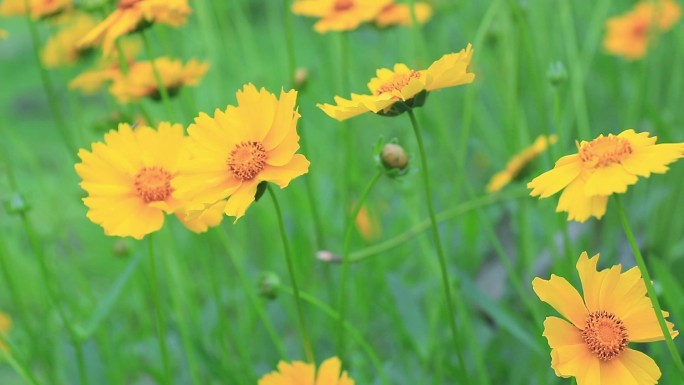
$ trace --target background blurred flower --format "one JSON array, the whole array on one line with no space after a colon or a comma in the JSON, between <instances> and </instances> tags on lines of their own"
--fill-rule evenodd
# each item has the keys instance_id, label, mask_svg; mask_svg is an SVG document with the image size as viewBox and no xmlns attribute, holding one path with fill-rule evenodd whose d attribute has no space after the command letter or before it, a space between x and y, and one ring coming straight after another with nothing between
<instances>
[{"instance_id":1,"label":"background blurred flower","mask_svg":"<svg viewBox=\"0 0 684 385\"><path fill-rule=\"evenodd\" d=\"M578 384L604 385L621 384L654 385L662 375L655 362L645 354L627 347L630 342L651 342L665 340L659 324L640 272L637 266L621 274L621 264L597 272L598 254L591 258L584 251L576 264L582 286L583 298L566 279L554 275L548 280L535 278L532 283L535 292L541 300L549 304L567 320L556 317L547 317L544 323L544 334L551 348L551 366L559 377L576 377ZM678 336L671 323L667 322L672 337Z\"/></svg>"},{"instance_id":2,"label":"background blurred flower","mask_svg":"<svg viewBox=\"0 0 684 385\"><path fill-rule=\"evenodd\" d=\"M143 28L152 23L159 23L177 27L184 24L191 11L186 0L120 0L115 10L105 19L79 41L79 46L84 47L101 44L105 56L109 55L114 47L115 40L119 37Z\"/></svg>"},{"instance_id":3,"label":"background blurred flower","mask_svg":"<svg viewBox=\"0 0 684 385\"><path fill-rule=\"evenodd\" d=\"M524 149L512 157L507 164L504 170L494 175L490 180L486 188L487 192L491 193L499 191L517 177L520 172L531 162L535 159L548 148L550 144L555 144L558 136L554 135L546 136L541 134L532 145Z\"/></svg>"},{"instance_id":4,"label":"background blurred flower","mask_svg":"<svg viewBox=\"0 0 684 385\"><path fill-rule=\"evenodd\" d=\"M131 62L127 74L117 71L109 91L120 103L131 103L145 97L149 97L155 100L160 100L160 92L151 61ZM180 60L161 57L154 60L155 65L161 79L170 96L174 96L182 86L193 86L198 84L208 69L209 63L201 63L193 59L184 66Z\"/></svg>"},{"instance_id":5,"label":"background blurred flower","mask_svg":"<svg viewBox=\"0 0 684 385\"><path fill-rule=\"evenodd\" d=\"M639 3L630 11L623 15L610 18L606 23L607 32L603 44L607 52L632 60L641 58L647 50L650 37L657 37L657 33L651 36L651 29L654 25L660 33L667 31L680 19L681 11L677 3L671 0L651 1L647 0Z\"/></svg>"},{"instance_id":6,"label":"background blurred flower","mask_svg":"<svg viewBox=\"0 0 684 385\"><path fill-rule=\"evenodd\" d=\"M134 129L124 123L120 124L118 130L112 130L104 136L104 143L98 141L92 145L92 151L81 149L78 154L82 162L75 165L76 172L82 179L81 186L89 195L82 200L89 209L87 216L93 222L103 227L106 235L113 236L129 236L139 239L161 228L164 221L164 213L172 213L183 205L172 194L171 180L178 172L179 164L186 159L186 138L181 125L162 122L156 130L145 125Z\"/></svg>"},{"instance_id":7,"label":"background blurred flower","mask_svg":"<svg viewBox=\"0 0 684 385\"><path fill-rule=\"evenodd\" d=\"M29 10L31 17L35 19L51 16L72 8L73 4L72 0L28 0ZM0 5L0 16L18 16L27 14L26 9L27 0L4 0Z\"/></svg>"},{"instance_id":8,"label":"background blurred flower","mask_svg":"<svg viewBox=\"0 0 684 385\"><path fill-rule=\"evenodd\" d=\"M476 75L467 71L472 57L473 47L469 44L466 48L457 53L448 54L433 63L428 69L417 71L410 69L405 64L396 64L393 70L385 68L377 70L377 77L372 78L368 84L371 95L365 95L351 94L351 101L335 95L334 99L337 105L323 104L317 104L327 115L340 121L368 112L391 115L395 115L404 111L409 108L420 106L426 95L421 93L443 88L456 86L473 82ZM394 104L399 102L402 107L395 112L392 109ZM414 98L422 98L419 103L414 101Z\"/></svg>"},{"instance_id":9,"label":"background blurred flower","mask_svg":"<svg viewBox=\"0 0 684 385\"><path fill-rule=\"evenodd\" d=\"M385 6L389 5L394 0L296 0L292 6L292 11L296 14L318 18L320 19L314 26L314 30L320 33L331 31L341 31L354 30L362 23L371 20L379 14Z\"/></svg>"},{"instance_id":10,"label":"background blurred flower","mask_svg":"<svg viewBox=\"0 0 684 385\"><path fill-rule=\"evenodd\" d=\"M355 219L355 224L357 229L359 233L366 241L370 241L374 240L379 239L382 233L382 229L379 221L376 215L369 210L366 204L362 205L356 218Z\"/></svg>"},{"instance_id":11,"label":"background blurred flower","mask_svg":"<svg viewBox=\"0 0 684 385\"><path fill-rule=\"evenodd\" d=\"M2 29L0 29L0 39L6 39L8 35L8 32L6 30Z\"/></svg>"},{"instance_id":12,"label":"background blurred flower","mask_svg":"<svg viewBox=\"0 0 684 385\"><path fill-rule=\"evenodd\" d=\"M564 189L556 209L557 212L568 211L568 220L584 221L592 216L600 219L605 213L608 196L614 193L625 193L628 186L636 183L639 176L648 177L653 173L665 173L669 168L665 166L684 156L684 143L662 144L655 144L657 137L650 137L648 132L638 133L631 129L616 135L601 136L589 142L583 141L577 144L579 153L565 156L557 161L554 168L535 178L526 187L533 189L530 195L546 198Z\"/></svg>"},{"instance_id":13,"label":"background blurred flower","mask_svg":"<svg viewBox=\"0 0 684 385\"><path fill-rule=\"evenodd\" d=\"M386 27L394 25L411 26L413 22L411 12L411 8L409 4L399 3L391 3L383 8L375 17L375 23L380 27ZM433 13L433 9L428 3L420 2L415 2L415 13L417 24L423 24L429 20Z\"/></svg>"},{"instance_id":14,"label":"background blurred flower","mask_svg":"<svg viewBox=\"0 0 684 385\"><path fill-rule=\"evenodd\" d=\"M77 47L77 43L79 39L96 25L96 21L88 15L80 12L70 13L68 18L62 21L60 30L48 39L43 48L41 55L45 67L50 68L54 68L60 66L71 65L75 63L81 58L85 51Z\"/></svg>"},{"instance_id":15,"label":"background blurred flower","mask_svg":"<svg viewBox=\"0 0 684 385\"><path fill-rule=\"evenodd\" d=\"M348 377L347 372L341 372L341 361L335 356L324 361L320 366L316 374L314 364L309 364L299 361L288 363L282 361L278 363L278 370L265 375L259 380L258 385L354 385L354 380Z\"/></svg>"},{"instance_id":16,"label":"background blurred flower","mask_svg":"<svg viewBox=\"0 0 684 385\"><path fill-rule=\"evenodd\" d=\"M0 334L4 337L7 335L11 327L12 322L10 317L4 313L0 312ZM7 350L7 346L0 339L0 349L5 350Z\"/></svg>"},{"instance_id":17,"label":"background blurred flower","mask_svg":"<svg viewBox=\"0 0 684 385\"><path fill-rule=\"evenodd\" d=\"M239 219L254 200L258 185L262 182L272 182L284 189L295 178L308 172L309 162L304 155L295 154L299 147L299 137L295 127L300 116L295 107L297 93L294 89L288 92L281 91L280 99L263 88L259 91L253 84L248 84L236 93L238 106L228 106L224 112L216 108L213 118L204 113L195 118L195 123L189 126L188 131L191 141L190 150L193 158L184 165L180 175L173 182L176 197L191 203L191 209L205 209L228 197L224 212Z\"/></svg>"},{"instance_id":18,"label":"background blurred flower","mask_svg":"<svg viewBox=\"0 0 684 385\"><path fill-rule=\"evenodd\" d=\"M119 51L117 50L110 55L102 58L99 62L93 69L85 71L69 82L68 89L77 89L86 94L94 93L106 84L122 74L120 67L121 63L119 57ZM140 40L128 38L121 42L121 50L124 54L126 63L130 66L135 58L138 54L141 48Z\"/></svg>"}]
</instances>

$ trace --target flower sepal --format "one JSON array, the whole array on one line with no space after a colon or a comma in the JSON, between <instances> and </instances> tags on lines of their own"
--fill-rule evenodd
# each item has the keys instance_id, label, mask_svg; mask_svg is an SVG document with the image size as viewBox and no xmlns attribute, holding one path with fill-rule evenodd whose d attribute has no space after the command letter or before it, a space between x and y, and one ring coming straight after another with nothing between
<instances>
[{"instance_id":1,"label":"flower sepal","mask_svg":"<svg viewBox=\"0 0 684 385\"><path fill-rule=\"evenodd\" d=\"M404 101L398 101L394 103L390 106L383 110L377 112L377 114L383 116L388 117L392 117L397 116L414 108L423 106L427 98L428 92L427 90L423 90L417 94L412 98Z\"/></svg>"}]
</instances>

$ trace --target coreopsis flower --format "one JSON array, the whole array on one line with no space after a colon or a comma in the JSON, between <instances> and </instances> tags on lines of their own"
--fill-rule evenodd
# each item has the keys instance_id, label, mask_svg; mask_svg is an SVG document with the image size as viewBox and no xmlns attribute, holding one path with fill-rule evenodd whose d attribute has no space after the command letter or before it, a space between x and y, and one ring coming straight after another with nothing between
<instances>
[{"instance_id":1,"label":"coreopsis flower","mask_svg":"<svg viewBox=\"0 0 684 385\"><path fill-rule=\"evenodd\" d=\"M653 173L665 173L668 169L667 165L682 157L684 153L684 143L655 144L657 137L650 137L648 132L637 133L630 129L616 135L610 134L606 136L602 135L589 142L584 141L577 143L578 153L561 157L556 163L554 168L537 177L526 185L533 190L530 195L546 198L562 190L556 212L568 212L568 220L586 221L591 215L599 219L605 214L608 197L614 193L625 193L628 186L636 184L639 176L648 177Z\"/></svg>"},{"instance_id":2,"label":"coreopsis flower","mask_svg":"<svg viewBox=\"0 0 684 385\"><path fill-rule=\"evenodd\" d=\"M160 100L161 95L151 60L130 63L127 74L120 71L113 77L110 92L120 103L128 103L137 101L145 97L149 97L155 100ZM172 59L165 57L154 59L154 64L169 95L174 96L182 86L193 86L198 84L208 69L208 63L201 63L196 60L191 60L185 65L178 59Z\"/></svg>"},{"instance_id":3,"label":"coreopsis flower","mask_svg":"<svg viewBox=\"0 0 684 385\"><path fill-rule=\"evenodd\" d=\"M535 278L532 283L535 292L541 300L549 304L565 318L547 317L544 323L544 334L551 348L551 365L556 375L564 378L575 377L578 385L608 385L619 384L652 385L657 383L661 373L653 359L641 352L630 348L629 343L642 343L664 340L664 335L660 327L651 301L646 295L647 289L637 267L621 273L621 264L597 272L598 254L590 259L584 251L576 264L582 286L583 296L564 278L552 275L549 280ZM674 339L678 334L672 323L667 322L670 334ZM663 316L667 317L668 313L663 311Z\"/></svg>"},{"instance_id":4,"label":"coreopsis flower","mask_svg":"<svg viewBox=\"0 0 684 385\"><path fill-rule=\"evenodd\" d=\"M70 9L73 7L73 0L28 0L28 11L32 18L35 19L53 16ZM0 5L0 16L19 16L26 15L27 11L27 0L4 0Z\"/></svg>"},{"instance_id":5,"label":"coreopsis flower","mask_svg":"<svg viewBox=\"0 0 684 385\"><path fill-rule=\"evenodd\" d=\"M324 361L319 367L317 373L313 364L309 364L299 361L289 363L282 361L278 363L278 370L265 375L259 380L258 385L354 385L355 381L349 377L346 371L341 371L341 361L335 356Z\"/></svg>"},{"instance_id":6,"label":"coreopsis flower","mask_svg":"<svg viewBox=\"0 0 684 385\"><path fill-rule=\"evenodd\" d=\"M296 14L319 18L320 20L314 24L314 30L320 33L324 33L330 31L347 31L356 29L360 24L371 20L377 16L386 6L393 2L393 0L296 0L292 6L292 11Z\"/></svg>"},{"instance_id":7,"label":"coreopsis flower","mask_svg":"<svg viewBox=\"0 0 684 385\"><path fill-rule=\"evenodd\" d=\"M337 96L334 99L337 105L323 104L316 105L329 116L340 121L368 112L390 116L397 115L411 108L422 106L424 102L428 92L443 88L456 86L473 82L476 74L468 72L473 50L470 44L459 52L445 55L436 61L426 70L412 70L404 64L396 64L393 70L385 68L377 70L377 77L371 79L368 85L371 95L352 94L350 100Z\"/></svg>"},{"instance_id":8,"label":"coreopsis flower","mask_svg":"<svg viewBox=\"0 0 684 385\"><path fill-rule=\"evenodd\" d=\"M101 44L105 56L109 55L114 48L115 40L119 37L145 28L154 23L166 24L175 27L185 24L188 16L191 12L186 0L119 0L117 7L110 15L82 38L78 43L82 48Z\"/></svg>"},{"instance_id":9,"label":"coreopsis flower","mask_svg":"<svg viewBox=\"0 0 684 385\"><path fill-rule=\"evenodd\" d=\"M163 122L156 129L146 126L133 128L123 122L117 129L105 134L104 142L93 143L91 152L81 148L78 154L82 162L75 165L76 172L82 179L81 186L89 195L82 200L89 209L86 217L103 228L106 235L113 236L128 236L138 239L161 228L164 221L165 213L172 213L183 206L183 202L173 197L172 179L177 175L181 163L185 162L187 158L186 139L182 125Z\"/></svg>"},{"instance_id":10,"label":"coreopsis flower","mask_svg":"<svg viewBox=\"0 0 684 385\"><path fill-rule=\"evenodd\" d=\"M11 327L12 322L10 317L4 313L0 312L0 334L4 337L7 335ZM2 339L0 339L0 350L4 350L6 351L8 349L6 345L2 342Z\"/></svg>"},{"instance_id":11,"label":"coreopsis flower","mask_svg":"<svg viewBox=\"0 0 684 385\"><path fill-rule=\"evenodd\" d=\"M525 167L542 153L551 145L556 143L557 139L557 135L548 135L550 136L540 135L532 145L524 149L512 157L506 165L505 169L494 175L490 180L486 188L487 192L492 193L497 192L514 180Z\"/></svg>"},{"instance_id":12,"label":"coreopsis flower","mask_svg":"<svg viewBox=\"0 0 684 385\"><path fill-rule=\"evenodd\" d=\"M663 0L655 1L645 0L635 5L633 9L623 15L610 18L606 23L607 32L603 42L604 48L607 52L631 60L639 59L646 53L651 35L656 36L650 32L653 27L660 33L668 31L681 18L681 11L679 5L671 0Z\"/></svg>"},{"instance_id":13,"label":"coreopsis flower","mask_svg":"<svg viewBox=\"0 0 684 385\"><path fill-rule=\"evenodd\" d=\"M49 38L42 51L41 56L45 67L52 68L71 65L77 62L84 54L87 50L80 49L76 44L81 37L96 25L96 21L86 14L82 13L74 13L68 19L64 20L61 29L54 35Z\"/></svg>"},{"instance_id":14,"label":"coreopsis flower","mask_svg":"<svg viewBox=\"0 0 684 385\"><path fill-rule=\"evenodd\" d=\"M272 182L284 189L293 179L308 172L309 162L304 155L295 153L299 148L299 137L295 127L300 116L295 107L297 92L293 90L286 92L281 90L279 99L265 89L257 90L254 85L248 84L236 93L238 106L228 106L224 111L216 109L213 117L202 112L189 127L191 160L184 165L180 174L172 183L177 198L189 202L191 210L203 210L227 198L223 213L239 219L254 200L258 185L262 182Z\"/></svg>"},{"instance_id":15,"label":"coreopsis flower","mask_svg":"<svg viewBox=\"0 0 684 385\"><path fill-rule=\"evenodd\" d=\"M380 27L386 27L395 25L406 26L411 26L413 22L410 5L403 3L391 3L385 7L375 16L374 21ZM414 9L416 20L418 24L424 24L431 18L433 11L432 7L428 3L420 2L415 2Z\"/></svg>"},{"instance_id":16,"label":"coreopsis flower","mask_svg":"<svg viewBox=\"0 0 684 385\"><path fill-rule=\"evenodd\" d=\"M92 94L101 88L106 84L121 76L123 72L121 69L120 54L118 50L113 52L110 56L102 58L92 69L85 71L70 81L68 85L68 89L76 89L86 94ZM121 50L125 58L127 66L131 66L141 47L139 40L127 39L122 41L121 46Z\"/></svg>"}]
</instances>

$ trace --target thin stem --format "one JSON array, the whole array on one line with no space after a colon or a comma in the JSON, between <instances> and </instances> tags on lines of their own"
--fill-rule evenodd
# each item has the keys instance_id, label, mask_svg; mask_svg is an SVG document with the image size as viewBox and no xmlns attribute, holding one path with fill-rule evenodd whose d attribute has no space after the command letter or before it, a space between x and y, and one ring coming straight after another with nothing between
<instances>
[{"instance_id":1,"label":"thin stem","mask_svg":"<svg viewBox=\"0 0 684 385\"><path fill-rule=\"evenodd\" d=\"M168 385L172 383L171 379L170 366L168 354L167 337L166 323L165 322L164 315L161 308L161 302L159 294L159 288L158 284L157 271L154 254L153 237L148 234L148 248L150 271L150 284L155 310L155 314L160 352L162 357L163 373L163 383Z\"/></svg>"},{"instance_id":2,"label":"thin stem","mask_svg":"<svg viewBox=\"0 0 684 385\"><path fill-rule=\"evenodd\" d=\"M641 273L646 286L648 295L652 303L658 322L663 333L668 350L681 378L684 379L684 364L671 336L664 318L662 309L651 281L650 275L630 225L620 196L616 194L615 199L618 208L618 212L623 229L634 254L637 265Z\"/></svg>"},{"instance_id":3,"label":"thin stem","mask_svg":"<svg viewBox=\"0 0 684 385\"><path fill-rule=\"evenodd\" d=\"M294 49L294 38L292 24L292 14L289 8L289 0L283 0L284 18L285 35L287 55L288 70L287 79L294 85L294 76L296 68L296 59Z\"/></svg>"},{"instance_id":4,"label":"thin stem","mask_svg":"<svg viewBox=\"0 0 684 385\"><path fill-rule=\"evenodd\" d=\"M378 171L369 182L361 194L347 222L344 235L342 258L342 268L340 282L340 290L338 304L339 320L337 333L338 349L338 356L343 357L345 352L345 333L346 311L346 295L348 279L349 265L349 258L351 241L356 218L359 214L360 210L373 187L383 174L383 171Z\"/></svg>"},{"instance_id":5,"label":"thin stem","mask_svg":"<svg viewBox=\"0 0 684 385\"><path fill-rule=\"evenodd\" d=\"M293 263L293 258L291 254L289 243L283 219L282 212L275 193L270 185L267 185L267 189L272 199L279 225L280 234L282 239L287 265L294 293L295 300L300 326L306 358L309 363L314 363L315 361L314 355L306 326L302 308L301 300L295 274Z\"/></svg>"},{"instance_id":6,"label":"thin stem","mask_svg":"<svg viewBox=\"0 0 684 385\"><path fill-rule=\"evenodd\" d=\"M36 379L31 373L23 364L16 360L12 354L1 348L0 349L0 353L1 361L7 362L25 381L27 383L31 385L39 385L39 383ZM4 338L0 337L0 341L4 343Z\"/></svg>"},{"instance_id":7,"label":"thin stem","mask_svg":"<svg viewBox=\"0 0 684 385\"><path fill-rule=\"evenodd\" d=\"M47 71L42 63L39 47L40 43L39 34L36 24L28 11L26 16L28 21L32 42L34 54L39 70L44 90L47 96L49 105L56 125L63 142L72 160L77 160L77 154L78 148L66 124L59 105L59 101ZM25 0L26 9L30 9L28 0Z\"/></svg>"},{"instance_id":8,"label":"thin stem","mask_svg":"<svg viewBox=\"0 0 684 385\"><path fill-rule=\"evenodd\" d=\"M447 311L456 355L459 362L461 374L463 378L463 383L470 383L464 358L462 353L467 350L462 348L459 338L458 330L455 319L456 312L454 308L447 268L446 259L442 247L439 233L438 224L432 202L426 152L424 146L418 123L412 110L408 110L409 115L417 142L421 161L421 167L424 190L426 197L426 202L429 214L432 229L433 239L437 253L441 272L441 277L445 299L447 303ZM457 291L459 286L457 281L456 285ZM456 298L461 298L457 293Z\"/></svg>"},{"instance_id":9,"label":"thin stem","mask_svg":"<svg viewBox=\"0 0 684 385\"><path fill-rule=\"evenodd\" d=\"M147 37L144 31L139 34L141 34L146 55L151 64L152 69L155 77L160 95L166 110L167 110L167 116L171 121L175 121L175 116L172 108L168 91L164 84L156 65L154 56L152 52L151 46Z\"/></svg>"}]
</instances>

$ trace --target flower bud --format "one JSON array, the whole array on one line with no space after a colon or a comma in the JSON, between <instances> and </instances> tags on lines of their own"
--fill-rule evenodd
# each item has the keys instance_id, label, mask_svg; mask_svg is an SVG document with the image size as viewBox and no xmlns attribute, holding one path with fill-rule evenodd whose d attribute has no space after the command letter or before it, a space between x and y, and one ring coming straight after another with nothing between
<instances>
[{"instance_id":1,"label":"flower bud","mask_svg":"<svg viewBox=\"0 0 684 385\"><path fill-rule=\"evenodd\" d=\"M112 254L117 257L121 258L125 258L129 256L131 251L130 246L128 241L124 239L118 239L113 243L112 248Z\"/></svg>"},{"instance_id":2,"label":"flower bud","mask_svg":"<svg viewBox=\"0 0 684 385\"><path fill-rule=\"evenodd\" d=\"M279 278L275 273L269 272L263 272L260 277L259 282L259 295L269 300L274 300L277 296L278 287L280 286L281 282Z\"/></svg>"},{"instance_id":3,"label":"flower bud","mask_svg":"<svg viewBox=\"0 0 684 385\"><path fill-rule=\"evenodd\" d=\"M18 193L14 193L4 202L5 206L5 210L10 214L21 214L26 212L30 209L30 205L26 201L22 195Z\"/></svg>"},{"instance_id":4,"label":"flower bud","mask_svg":"<svg viewBox=\"0 0 684 385\"><path fill-rule=\"evenodd\" d=\"M384 166L390 169L396 169L403 170L407 167L408 163L408 157L404 149L400 145L393 143L388 143L383 146L381 153L381 159Z\"/></svg>"},{"instance_id":5,"label":"flower bud","mask_svg":"<svg viewBox=\"0 0 684 385\"><path fill-rule=\"evenodd\" d=\"M306 85L308 81L309 76L309 72L306 68L301 67L297 68L293 76L294 88L298 90L299 90L303 89Z\"/></svg>"},{"instance_id":6,"label":"flower bud","mask_svg":"<svg viewBox=\"0 0 684 385\"><path fill-rule=\"evenodd\" d=\"M557 87L567 80L568 76L567 71L565 67L562 62L558 62L551 63L547 72L547 78L553 87Z\"/></svg>"}]
</instances>

